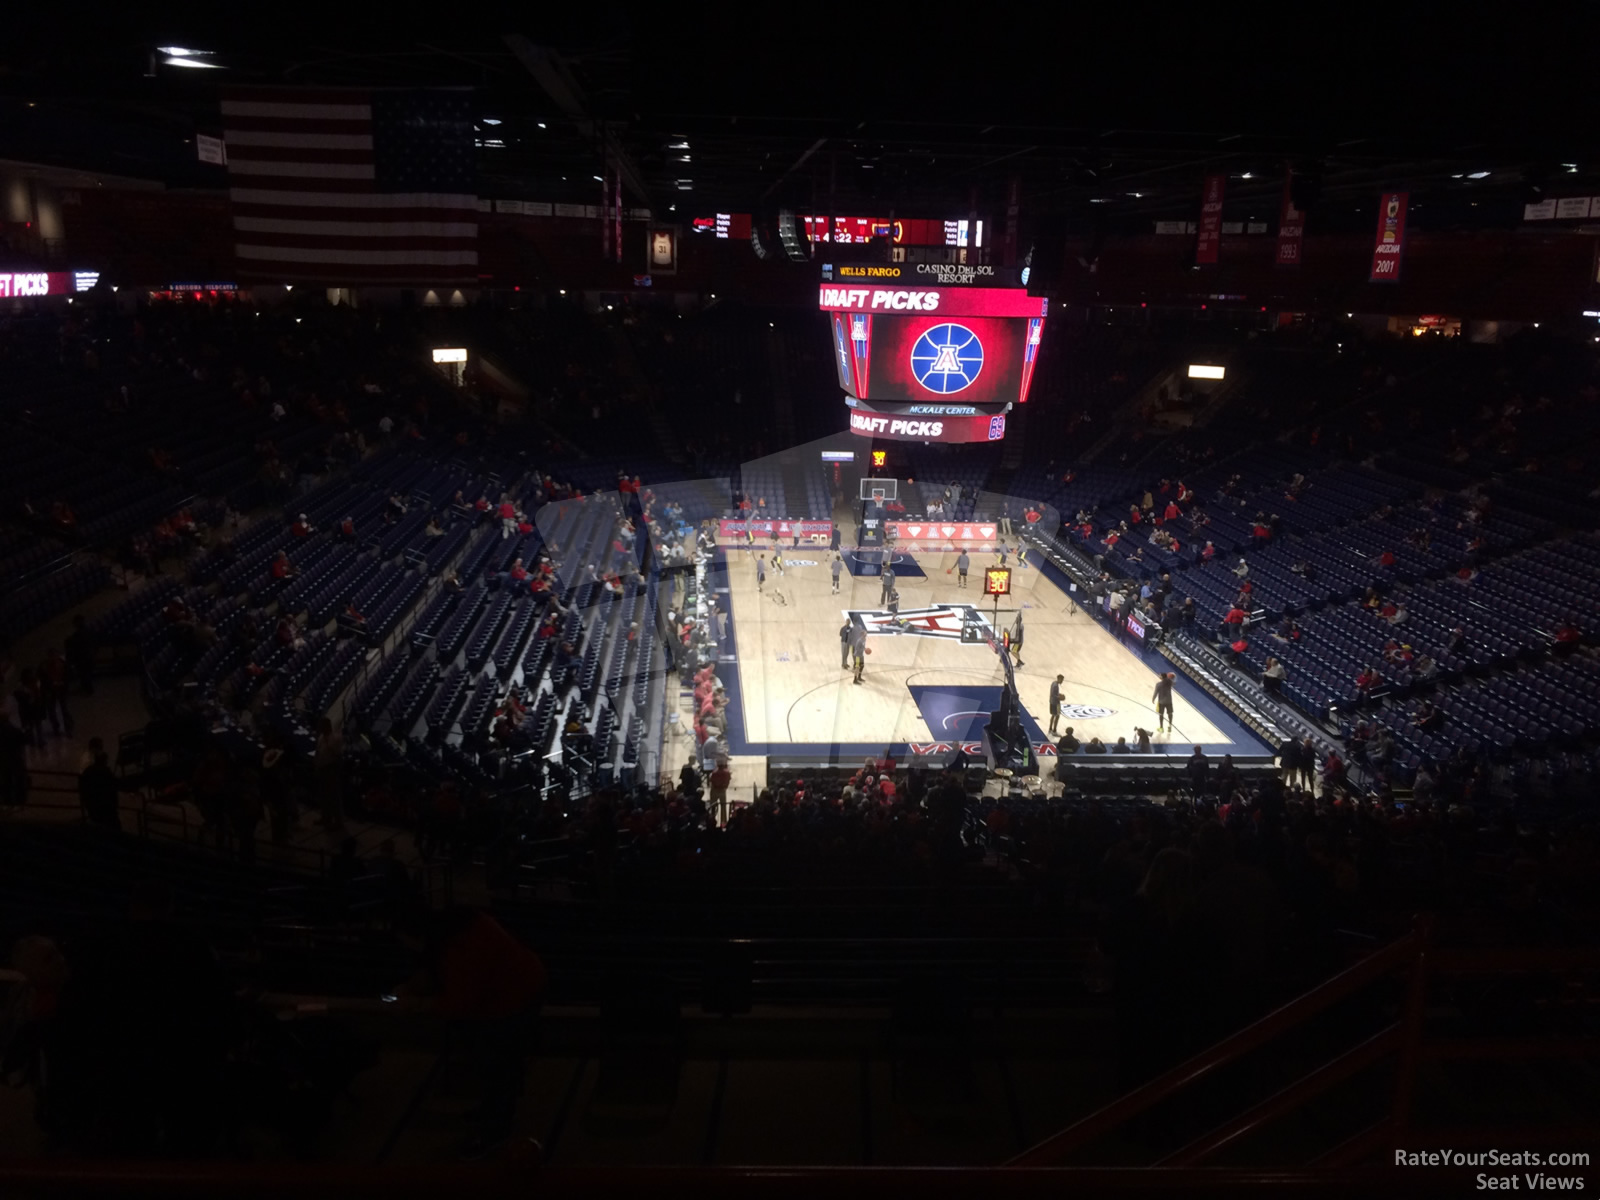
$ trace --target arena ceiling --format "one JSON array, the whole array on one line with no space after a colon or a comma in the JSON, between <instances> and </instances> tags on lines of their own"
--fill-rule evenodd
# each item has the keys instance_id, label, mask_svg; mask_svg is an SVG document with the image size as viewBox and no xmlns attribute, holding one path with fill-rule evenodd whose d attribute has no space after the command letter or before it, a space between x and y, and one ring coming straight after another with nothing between
<instances>
[{"instance_id":1,"label":"arena ceiling","mask_svg":"<svg viewBox=\"0 0 1600 1200\"><path fill-rule=\"evenodd\" d=\"M603 161L620 161L630 202L661 212L760 211L783 206L838 214L948 216L997 211L1014 177L1029 216L1058 216L1079 233L1147 230L1152 219L1193 219L1202 174L1229 174L1229 212L1273 218L1287 164L1320 180L1320 229L1365 227L1378 190L1409 188L1418 227L1471 229L1515 224L1525 201L1552 189L1600 188L1600 134L1588 119L1593 21L1585 12L1546 22L1504 19L1482 30L1465 20L1388 22L1343 10L1328 28L1296 9L1243 13L1169 24L1071 14L1063 27L1018 7L1012 15L899 36L862 14L842 36L804 16L766 25L738 14L524 21L516 34L438 24L421 34L387 24L337 27L284 20L253 29L212 19L101 17L89 39L43 25L0 44L0 158L92 170L186 187L222 187L220 170L197 163L193 136L216 129L219 82L365 87L457 86L474 88L479 98L483 195L597 203ZM161 47L207 49L210 69L179 67Z\"/></svg>"}]
</instances>

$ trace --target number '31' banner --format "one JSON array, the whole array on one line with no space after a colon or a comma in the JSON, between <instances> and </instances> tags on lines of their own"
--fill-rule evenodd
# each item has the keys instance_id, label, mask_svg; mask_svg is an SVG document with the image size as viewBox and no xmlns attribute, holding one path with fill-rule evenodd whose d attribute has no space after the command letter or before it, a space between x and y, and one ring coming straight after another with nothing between
<instances>
[{"instance_id":1,"label":"number '31' banner","mask_svg":"<svg viewBox=\"0 0 1600 1200\"><path fill-rule=\"evenodd\" d=\"M1399 281L1404 242L1408 193L1384 193L1381 198L1376 243L1373 254L1369 282L1395 282Z\"/></svg>"}]
</instances>

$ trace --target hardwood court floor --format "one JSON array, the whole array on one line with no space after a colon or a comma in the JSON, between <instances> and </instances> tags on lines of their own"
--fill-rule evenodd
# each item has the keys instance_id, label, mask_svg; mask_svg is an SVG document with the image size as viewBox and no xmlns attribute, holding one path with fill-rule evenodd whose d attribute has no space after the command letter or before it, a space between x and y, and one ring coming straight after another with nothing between
<instances>
[{"instance_id":1,"label":"hardwood court floor","mask_svg":"<svg viewBox=\"0 0 1600 1200\"><path fill-rule=\"evenodd\" d=\"M797 744L932 742L950 739L948 732L930 730L908 687L918 685L1000 685L1004 674L995 654L984 644L964 644L950 636L871 635L863 685L857 687L841 664L839 631L846 609L880 612L881 586L878 577L842 574L840 595L832 595L826 547L784 547L784 559L793 561L781 578L771 567L771 546L757 546L755 553L728 547L728 572L746 740L752 743ZM1097 735L1109 746L1141 725L1154 731L1157 716L1150 698L1162 659L1152 656L1148 667L1034 567L1013 570L1012 595L1001 602L999 627L1009 628L1021 606L1026 632L1017 681L1022 704L1041 729L1048 730L1048 687L1056 672L1064 675L1062 729L1070 725L1083 742ZM911 553L925 577L898 577L901 613L925 625L959 630L959 617L916 611L969 604L990 615L993 603L981 595L982 567L996 561L993 552L974 552L967 589L960 589L952 572L957 553L919 547ZM1179 693L1174 700L1176 733L1156 738L1185 753L1196 743L1225 747L1231 740ZM765 553L768 563L765 587L757 592L755 555ZM1073 705L1106 711L1101 714L1072 714Z\"/></svg>"}]
</instances>

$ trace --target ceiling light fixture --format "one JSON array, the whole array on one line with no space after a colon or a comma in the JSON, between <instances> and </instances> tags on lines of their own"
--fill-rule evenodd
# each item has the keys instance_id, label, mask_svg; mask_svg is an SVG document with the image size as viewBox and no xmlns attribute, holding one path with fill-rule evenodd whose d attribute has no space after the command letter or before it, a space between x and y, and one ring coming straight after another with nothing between
<instances>
[{"instance_id":1,"label":"ceiling light fixture","mask_svg":"<svg viewBox=\"0 0 1600 1200\"><path fill-rule=\"evenodd\" d=\"M537 122L537 128L542 129L546 129L547 127L546 123L542 122Z\"/></svg>"},{"instance_id":2,"label":"ceiling light fixture","mask_svg":"<svg viewBox=\"0 0 1600 1200\"><path fill-rule=\"evenodd\" d=\"M164 60L163 65L193 69L222 69L221 64L205 62L189 57L169 57Z\"/></svg>"},{"instance_id":3,"label":"ceiling light fixture","mask_svg":"<svg viewBox=\"0 0 1600 1200\"><path fill-rule=\"evenodd\" d=\"M1485 178L1489 176L1491 172L1486 170L1474 172L1467 174L1467 178L1477 180Z\"/></svg>"},{"instance_id":4,"label":"ceiling light fixture","mask_svg":"<svg viewBox=\"0 0 1600 1200\"><path fill-rule=\"evenodd\" d=\"M482 123L486 125L496 126L502 123L501 119L485 117L486 118L482 118Z\"/></svg>"}]
</instances>

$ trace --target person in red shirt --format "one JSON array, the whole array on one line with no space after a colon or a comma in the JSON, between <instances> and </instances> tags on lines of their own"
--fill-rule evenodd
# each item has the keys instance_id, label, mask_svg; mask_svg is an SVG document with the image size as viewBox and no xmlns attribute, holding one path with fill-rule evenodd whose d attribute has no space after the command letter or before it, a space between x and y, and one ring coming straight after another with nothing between
<instances>
[{"instance_id":1,"label":"person in red shirt","mask_svg":"<svg viewBox=\"0 0 1600 1200\"><path fill-rule=\"evenodd\" d=\"M1181 509L1175 500L1170 500L1163 511L1163 519L1168 522L1177 520L1181 515Z\"/></svg>"},{"instance_id":2,"label":"person in red shirt","mask_svg":"<svg viewBox=\"0 0 1600 1200\"><path fill-rule=\"evenodd\" d=\"M1233 630L1242 631L1249 615L1244 610L1236 605L1229 609L1223 619L1223 624L1227 633Z\"/></svg>"},{"instance_id":3,"label":"person in red shirt","mask_svg":"<svg viewBox=\"0 0 1600 1200\"><path fill-rule=\"evenodd\" d=\"M523 565L523 561L520 556L514 559L508 574L509 578L512 582L520 583L529 578L529 573Z\"/></svg>"},{"instance_id":4,"label":"person in red shirt","mask_svg":"<svg viewBox=\"0 0 1600 1200\"><path fill-rule=\"evenodd\" d=\"M275 557L271 565L271 573L274 579L285 579L293 576L297 572L288 559L286 552L280 550Z\"/></svg>"},{"instance_id":5,"label":"person in red shirt","mask_svg":"<svg viewBox=\"0 0 1600 1200\"><path fill-rule=\"evenodd\" d=\"M356 537L355 525L352 516L347 515L340 522L338 528L338 536L340 540L353 542Z\"/></svg>"},{"instance_id":6,"label":"person in red shirt","mask_svg":"<svg viewBox=\"0 0 1600 1200\"><path fill-rule=\"evenodd\" d=\"M1252 534L1253 539L1258 543L1264 543L1270 540L1272 533L1270 527L1264 522L1259 520L1253 525Z\"/></svg>"},{"instance_id":7,"label":"person in red shirt","mask_svg":"<svg viewBox=\"0 0 1600 1200\"><path fill-rule=\"evenodd\" d=\"M1387 569L1395 566L1396 562L1396 557L1392 550L1386 548L1381 553L1378 560L1380 566Z\"/></svg>"},{"instance_id":8,"label":"person in red shirt","mask_svg":"<svg viewBox=\"0 0 1600 1200\"><path fill-rule=\"evenodd\" d=\"M1382 677L1375 667L1369 665L1356 677L1356 686L1358 694L1364 696L1368 694L1382 682Z\"/></svg>"},{"instance_id":9,"label":"person in red shirt","mask_svg":"<svg viewBox=\"0 0 1600 1200\"><path fill-rule=\"evenodd\" d=\"M399 934L422 954L422 971L400 991L407 1008L427 1011L453 1022L463 1034L482 1089L476 1133L465 1149L470 1158L486 1153L511 1137L516 1104L523 1087L527 1059L535 1045L539 1015L548 986L548 972L537 954L509 933L486 912L458 906L418 917L409 913Z\"/></svg>"},{"instance_id":10,"label":"person in red shirt","mask_svg":"<svg viewBox=\"0 0 1600 1200\"><path fill-rule=\"evenodd\" d=\"M291 533L295 538L300 539L308 537L313 531L305 513L301 513L291 525Z\"/></svg>"},{"instance_id":11,"label":"person in red shirt","mask_svg":"<svg viewBox=\"0 0 1600 1200\"><path fill-rule=\"evenodd\" d=\"M1216 551L1212 542L1208 540L1205 544L1200 553L1200 557L1202 561L1210 561L1215 558Z\"/></svg>"},{"instance_id":12,"label":"person in red shirt","mask_svg":"<svg viewBox=\"0 0 1600 1200\"><path fill-rule=\"evenodd\" d=\"M709 812L717 827L726 827L729 813L728 790L731 783L731 772L727 759L719 759L708 780L709 790Z\"/></svg>"}]
</instances>

